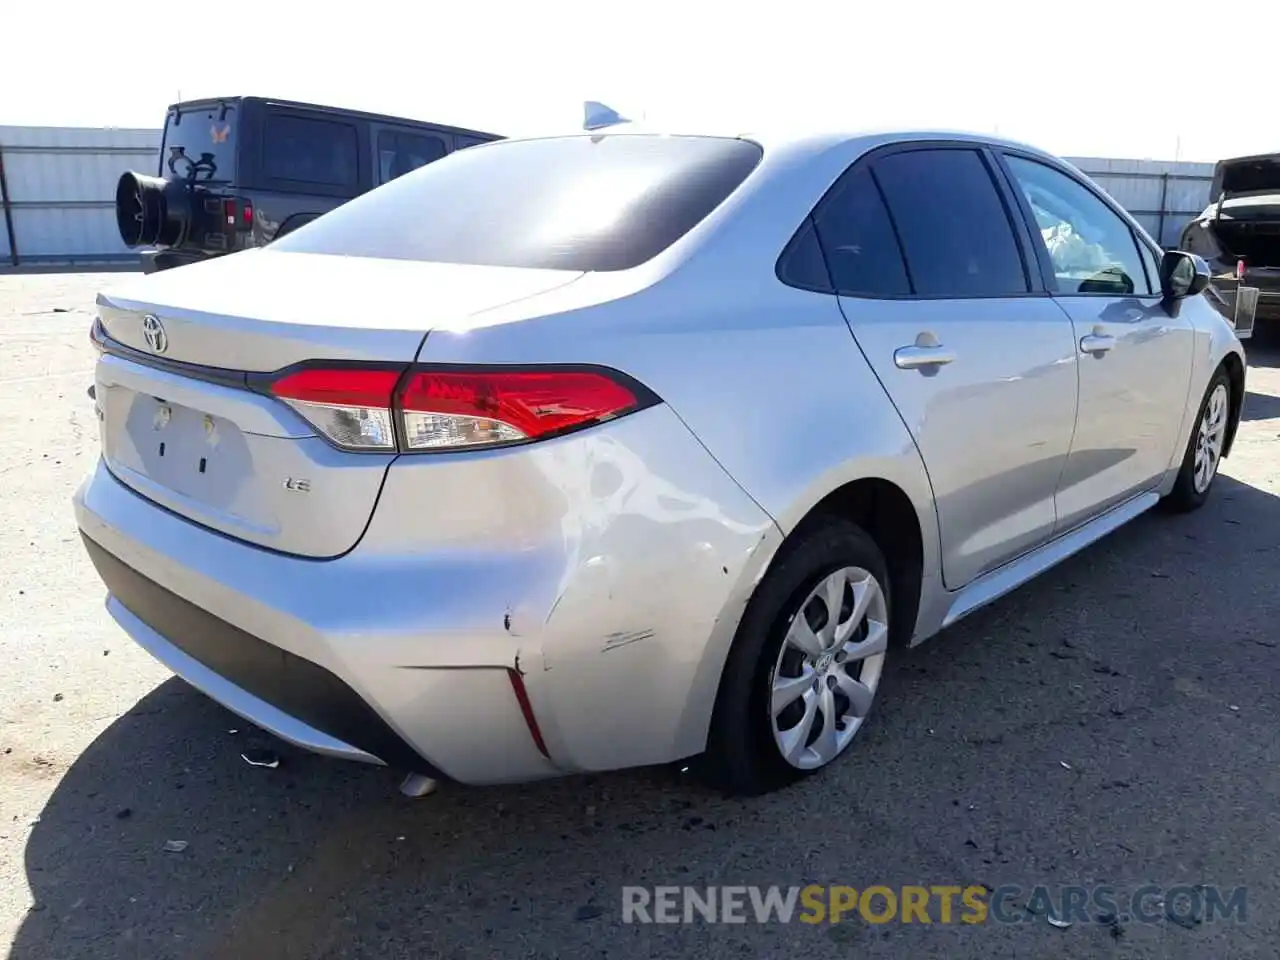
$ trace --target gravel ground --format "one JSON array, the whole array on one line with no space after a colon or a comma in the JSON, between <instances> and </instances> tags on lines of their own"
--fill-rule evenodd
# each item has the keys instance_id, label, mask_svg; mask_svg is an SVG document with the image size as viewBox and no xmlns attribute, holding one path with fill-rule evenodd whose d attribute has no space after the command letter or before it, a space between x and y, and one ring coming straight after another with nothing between
<instances>
[{"instance_id":1,"label":"gravel ground","mask_svg":"<svg viewBox=\"0 0 1280 960\"><path fill-rule=\"evenodd\" d=\"M663 769L500 789L447 789L422 802L402 800L388 772L312 757L280 746L185 686L125 639L102 609L102 590L79 543L68 500L97 453L87 332L95 291L110 275L0 275L0 473L7 493L0 501L0 655L8 666L0 674L0 942L11 960L136 958L717 957L1276 957L1280 857L1276 552L1280 539L1280 351L1253 349L1243 430L1209 506L1189 518L1149 515L930 643L897 659L873 720L853 755L818 780L758 801L728 802ZM1022 910L1023 923L949 924L624 925L620 905L623 885L809 884L1115 886L1122 894L1145 884L1247 886L1247 922L1076 923L1063 929ZM278 750L280 769L250 768L240 753L251 746Z\"/></svg>"}]
</instances>

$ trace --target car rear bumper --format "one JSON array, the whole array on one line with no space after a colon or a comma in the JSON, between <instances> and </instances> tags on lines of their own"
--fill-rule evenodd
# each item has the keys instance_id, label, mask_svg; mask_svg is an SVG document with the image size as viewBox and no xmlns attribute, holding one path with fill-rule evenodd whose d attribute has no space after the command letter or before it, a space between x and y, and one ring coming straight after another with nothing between
<instances>
[{"instance_id":1,"label":"car rear bumper","mask_svg":"<svg viewBox=\"0 0 1280 960\"><path fill-rule=\"evenodd\" d=\"M425 773L439 773L380 718L358 694L331 672L310 661L273 646L198 607L132 569L87 536L82 536L87 551L109 592L108 611L131 638L178 675L237 714L300 747L320 753L358 761L393 765Z\"/></svg>"},{"instance_id":2,"label":"car rear bumper","mask_svg":"<svg viewBox=\"0 0 1280 960\"><path fill-rule=\"evenodd\" d=\"M480 783L538 779L564 772L540 752L514 694L508 670L517 666L520 654L514 640L501 652L491 647L471 657L427 649L400 665L396 608L409 605L390 577L379 578L376 566L349 555L338 562L309 561L263 550L194 525L128 490L100 463L76 496L77 516L87 550L109 592L108 611L132 639L184 679L237 714L292 743L318 752L466 782ZM466 638L455 634L453 648L466 648ZM384 579L384 592L373 590L373 579Z\"/></svg>"},{"instance_id":3,"label":"car rear bumper","mask_svg":"<svg viewBox=\"0 0 1280 960\"><path fill-rule=\"evenodd\" d=\"M242 717L304 748L468 783L510 782L674 760L702 749L723 661L746 600L781 538L776 526L703 450L669 409L656 408L600 428L497 457L403 458L392 468L367 532L354 550L334 560L315 560L278 553L209 530L166 510L120 483L101 460L76 494L75 509L86 547L109 591L108 611L132 638L179 675Z\"/></svg>"},{"instance_id":4,"label":"car rear bumper","mask_svg":"<svg viewBox=\"0 0 1280 960\"><path fill-rule=\"evenodd\" d=\"M197 263L219 256L223 256L227 252L179 251L166 249L144 251L140 256L143 274L148 274L160 271Z\"/></svg>"}]
</instances>

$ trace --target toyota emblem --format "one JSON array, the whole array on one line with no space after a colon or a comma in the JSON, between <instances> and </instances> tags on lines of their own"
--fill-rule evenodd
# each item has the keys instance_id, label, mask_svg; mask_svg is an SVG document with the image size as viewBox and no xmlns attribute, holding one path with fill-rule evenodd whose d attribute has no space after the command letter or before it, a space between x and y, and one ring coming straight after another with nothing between
<instances>
[{"instance_id":1,"label":"toyota emblem","mask_svg":"<svg viewBox=\"0 0 1280 960\"><path fill-rule=\"evenodd\" d=\"M148 346L154 353L161 354L167 350L168 342L166 331L157 316L148 314L144 317L142 323L143 335Z\"/></svg>"}]
</instances>

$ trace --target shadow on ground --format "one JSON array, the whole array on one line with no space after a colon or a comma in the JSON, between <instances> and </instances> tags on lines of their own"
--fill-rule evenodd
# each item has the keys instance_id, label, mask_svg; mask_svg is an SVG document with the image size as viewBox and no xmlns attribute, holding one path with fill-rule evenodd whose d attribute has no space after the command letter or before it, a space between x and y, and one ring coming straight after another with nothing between
<instances>
[{"instance_id":1,"label":"shadow on ground","mask_svg":"<svg viewBox=\"0 0 1280 960\"><path fill-rule=\"evenodd\" d=\"M1241 415L1242 421L1247 422L1280 418L1280 398L1269 394L1247 392Z\"/></svg>"},{"instance_id":2,"label":"shadow on ground","mask_svg":"<svg viewBox=\"0 0 1280 960\"><path fill-rule=\"evenodd\" d=\"M417 803L400 799L390 773L305 755L276 744L176 680L164 683L105 731L66 773L29 838L24 863L35 902L12 947L9 960L88 958L636 957L913 956L1263 956L1280 938L1275 867L1280 855L1274 812L1280 807L1275 586L1280 500L1224 476L1208 507L1189 517L1148 515L934 641L897 657L874 718L854 752L824 776L769 798L730 802L688 783L677 771L652 770L501 789L449 789ZM1022 910L1019 924L931 925L641 926L619 920L622 885L809 884L1113 884L1128 891L1144 883L1249 885L1248 924L1077 924L1063 931ZM250 745L276 748L284 760L278 770L249 767L239 756ZM187 843L183 852L165 852L169 839Z\"/></svg>"},{"instance_id":3,"label":"shadow on ground","mask_svg":"<svg viewBox=\"0 0 1280 960\"><path fill-rule=\"evenodd\" d=\"M1251 366L1266 367L1272 368L1280 366L1280 330L1275 329L1276 323L1256 328L1254 336L1244 342L1247 363Z\"/></svg>"},{"instance_id":4,"label":"shadow on ground","mask_svg":"<svg viewBox=\"0 0 1280 960\"><path fill-rule=\"evenodd\" d=\"M133 257L124 260L110 260L104 261L88 260L68 262L21 262L16 266L7 261L0 261L0 276L9 275L23 276L49 274L63 274L133 272L141 272L141 258Z\"/></svg>"}]
</instances>

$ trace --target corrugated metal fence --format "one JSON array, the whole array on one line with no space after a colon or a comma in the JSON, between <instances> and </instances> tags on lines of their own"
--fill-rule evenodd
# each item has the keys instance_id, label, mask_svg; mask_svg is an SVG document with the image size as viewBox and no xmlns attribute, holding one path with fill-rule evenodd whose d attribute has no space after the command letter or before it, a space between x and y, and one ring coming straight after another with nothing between
<instances>
[{"instance_id":1,"label":"corrugated metal fence","mask_svg":"<svg viewBox=\"0 0 1280 960\"><path fill-rule=\"evenodd\" d=\"M0 192L5 222L0 234L0 264L65 263L126 261L137 257L119 239L114 216L114 188L120 173L130 168L149 173L156 170L161 131L148 129L25 127L0 126ZM1075 158L1071 160L1136 217L1163 246L1175 246L1184 223L1207 206L1214 164L1097 158Z\"/></svg>"},{"instance_id":2,"label":"corrugated metal fence","mask_svg":"<svg viewBox=\"0 0 1280 960\"><path fill-rule=\"evenodd\" d=\"M1071 158L1070 162L1090 177L1132 215L1166 248L1176 246L1185 223L1204 210L1209 203L1214 163L1094 158Z\"/></svg>"},{"instance_id":3,"label":"corrugated metal fence","mask_svg":"<svg viewBox=\"0 0 1280 960\"><path fill-rule=\"evenodd\" d=\"M0 230L0 265L127 261L138 256L120 241L114 214L115 184L121 172L130 168L149 173L156 170L161 131L148 129L25 127L0 126L0 201L3 205L4 223Z\"/></svg>"}]
</instances>

